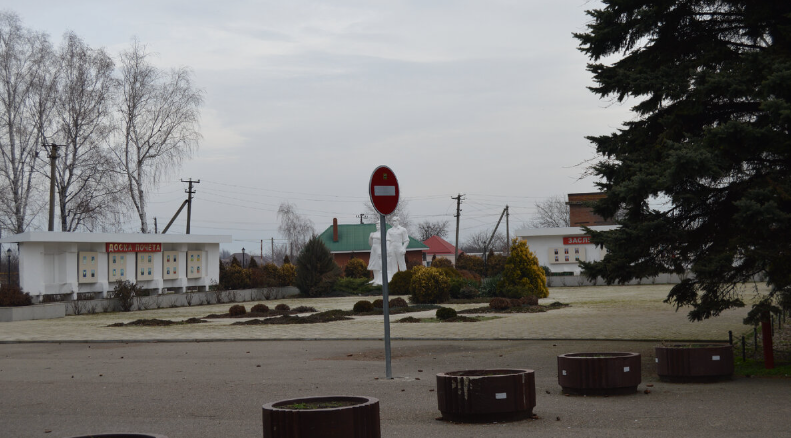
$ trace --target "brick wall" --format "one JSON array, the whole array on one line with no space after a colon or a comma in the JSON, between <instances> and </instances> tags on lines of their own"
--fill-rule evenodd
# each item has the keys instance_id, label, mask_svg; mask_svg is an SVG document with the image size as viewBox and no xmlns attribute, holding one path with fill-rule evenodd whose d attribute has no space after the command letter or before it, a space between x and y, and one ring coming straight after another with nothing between
<instances>
[{"instance_id":1,"label":"brick wall","mask_svg":"<svg viewBox=\"0 0 791 438\"><path fill-rule=\"evenodd\" d=\"M584 225L588 226L601 225L615 225L615 220L606 220L600 216L593 213L592 208L587 205L605 197L605 193L577 193L575 194L568 194L568 203L570 211L570 224L572 227Z\"/></svg>"},{"instance_id":2,"label":"brick wall","mask_svg":"<svg viewBox=\"0 0 791 438\"><path fill-rule=\"evenodd\" d=\"M415 263L422 263L423 259L423 250L410 250L412 251L407 251L406 258L408 265ZM343 269L352 257L352 253L337 253L332 255L336 263ZM367 266L369 262L370 252L360 252L358 253L354 253L354 257L363 260Z\"/></svg>"}]
</instances>

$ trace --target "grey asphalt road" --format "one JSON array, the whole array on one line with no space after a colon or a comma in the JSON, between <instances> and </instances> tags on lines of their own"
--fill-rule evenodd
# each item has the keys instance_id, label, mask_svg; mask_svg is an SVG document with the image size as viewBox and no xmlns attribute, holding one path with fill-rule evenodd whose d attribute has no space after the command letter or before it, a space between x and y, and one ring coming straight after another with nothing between
<instances>
[{"instance_id":1,"label":"grey asphalt road","mask_svg":"<svg viewBox=\"0 0 791 438\"><path fill-rule=\"evenodd\" d=\"M241 341L237 342L98 343L0 344L0 438L55 437L114 431L157 433L172 438L262 437L261 405L269 402L294 397L339 394L373 396L380 400L382 437L644 437L788 437L791 424L791 379L737 378L731 381L708 384L674 384L658 382L654 368L653 343L622 341L393 341L393 380L386 380L383 343L375 341ZM537 394L536 419L509 423L464 425L438 421L434 374L447 371L507 367L535 369ZM556 356L565 352L635 351L642 354L642 382L636 395L605 397L563 396L557 383Z\"/></svg>"}]
</instances>

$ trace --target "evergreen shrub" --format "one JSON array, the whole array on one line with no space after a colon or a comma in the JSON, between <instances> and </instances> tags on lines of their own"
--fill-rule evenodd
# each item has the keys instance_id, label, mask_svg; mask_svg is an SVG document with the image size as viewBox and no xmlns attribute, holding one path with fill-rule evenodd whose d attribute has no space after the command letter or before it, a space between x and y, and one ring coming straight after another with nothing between
<instances>
[{"instance_id":1,"label":"evergreen shrub","mask_svg":"<svg viewBox=\"0 0 791 438\"><path fill-rule=\"evenodd\" d=\"M374 307L372 303L369 301L365 300L361 300L361 301L356 302L353 307L353 312L358 313L365 313L373 311Z\"/></svg>"},{"instance_id":2,"label":"evergreen shrub","mask_svg":"<svg viewBox=\"0 0 791 438\"><path fill-rule=\"evenodd\" d=\"M373 307L379 309L383 309L384 305L382 304L384 304L382 299L377 299L372 302Z\"/></svg>"},{"instance_id":3,"label":"evergreen shrub","mask_svg":"<svg viewBox=\"0 0 791 438\"><path fill-rule=\"evenodd\" d=\"M495 297L490 300L489 305L490 308L498 310L505 310L509 308L510 308L510 300L503 298L499 297Z\"/></svg>"},{"instance_id":4,"label":"evergreen shrub","mask_svg":"<svg viewBox=\"0 0 791 438\"><path fill-rule=\"evenodd\" d=\"M436 310L436 318L440 320L445 320L456 317L457 316L457 312L455 309L451 308L442 307Z\"/></svg>"},{"instance_id":5,"label":"evergreen shrub","mask_svg":"<svg viewBox=\"0 0 791 438\"><path fill-rule=\"evenodd\" d=\"M229 315L232 316L238 316L243 315L247 313L246 310L245 306L241 305L234 305L229 308Z\"/></svg>"},{"instance_id":6,"label":"evergreen shrub","mask_svg":"<svg viewBox=\"0 0 791 438\"><path fill-rule=\"evenodd\" d=\"M259 304L254 305L251 309L251 313L268 313L269 309L267 305L259 303Z\"/></svg>"},{"instance_id":7,"label":"evergreen shrub","mask_svg":"<svg viewBox=\"0 0 791 438\"><path fill-rule=\"evenodd\" d=\"M0 307L11 307L32 305L32 300L29 293L25 293L17 286L13 284L5 284L0 285Z\"/></svg>"},{"instance_id":8,"label":"evergreen shrub","mask_svg":"<svg viewBox=\"0 0 791 438\"><path fill-rule=\"evenodd\" d=\"M419 304L436 304L446 302L450 297L450 282L444 272L440 269L429 267L417 267L413 269L414 273L410 285L410 297L413 302Z\"/></svg>"},{"instance_id":9,"label":"evergreen shrub","mask_svg":"<svg viewBox=\"0 0 791 438\"><path fill-rule=\"evenodd\" d=\"M369 279L369 272L367 268L367 264L361 259L357 258L352 258L344 267L344 276L348 278L362 278Z\"/></svg>"},{"instance_id":10,"label":"evergreen shrub","mask_svg":"<svg viewBox=\"0 0 791 438\"><path fill-rule=\"evenodd\" d=\"M389 303L389 308L391 308L408 307L408 303L404 299L400 297L395 297L397 298L390 299L388 305Z\"/></svg>"},{"instance_id":11,"label":"evergreen shrub","mask_svg":"<svg viewBox=\"0 0 791 438\"><path fill-rule=\"evenodd\" d=\"M390 295L410 295L410 286L412 278L415 270L411 269L406 271L400 271L394 274L391 280L388 284L388 290Z\"/></svg>"}]
</instances>

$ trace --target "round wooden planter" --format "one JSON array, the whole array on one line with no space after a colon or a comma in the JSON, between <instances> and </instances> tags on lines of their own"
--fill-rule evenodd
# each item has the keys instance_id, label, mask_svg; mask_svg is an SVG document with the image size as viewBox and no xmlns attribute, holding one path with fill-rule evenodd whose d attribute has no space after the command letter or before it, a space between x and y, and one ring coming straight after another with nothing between
<instances>
[{"instance_id":1,"label":"round wooden planter","mask_svg":"<svg viewBox=\"0 0 791 438\"><path fill-rule=\"evenodd\" d=\"M534 371L529 369L485 369L483 370L470 370L441 373L437 374L437 389L438 407L442 414L442 419L458 422L484 422L516 420L532 416L532 411L536 404L535 383Z\"/></svg>"},{"instance_id":2,"label":"round wooden planter","mask_svg":"<svg viewBox=\"0 0 791 438\"><path fill-rule=\"evenodd\" d=\"M107 434L99 434L85 435L70 437L65 438L168 438L163 435L144 434L128 433L109 433Z\"/></svg>"},{"instance_id":3,"label":"round wooden planter","mask_svg":"<svg viewBox=\"0 0 791 438\"><path fill-rule=\"evenodd\" d=\"M660 380L672 382L699 382L716 381L731 378L734 368L733 347L729 344L676 344L655 347L657 370Z\"/></svg>"},{"instance_id":4,"label":"round wooden planter","mask_svg":"<svg viewBox=\"0 0 791 438\"><path fill-rule=\"evenodd\" d=\"M634 393L641 381L641 357L640 353L622 352L614 353L571 353L558 356L558 382L564 393L586 395L614 395Z\"/></svg>"},{"instance_id":5,"label":"round wooden planter","mask_svg":"<svg viewBox=\"0 0 791 438\"><path fill-rule=\"evenodd\" d=\"M377 438L381 437L379 414L379 403L378 399L362 396L325 396L321 397L311 397L283 400L263 405L263 438L293 437L306 438L318 437L333 438ZM297 404L325 403L323 402L350 402L354 404L347 406L311 409L298 409L285 407Z\"/></svg>"}]
</instances>

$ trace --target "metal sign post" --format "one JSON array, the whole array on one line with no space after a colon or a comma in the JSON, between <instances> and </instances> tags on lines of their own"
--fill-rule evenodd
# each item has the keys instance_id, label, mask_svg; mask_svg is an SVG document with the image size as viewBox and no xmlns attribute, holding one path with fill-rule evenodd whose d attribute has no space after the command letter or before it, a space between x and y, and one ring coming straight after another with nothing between
<instances>
[{"instance_id":1,"label":"metal sign post","mask_svg":"<svg viewBox=\"0 0 791 438\"><path fill-rule=\"evenodd\" d=\"M382 256L382 279L383 305L384 327L385 350L386 370L386 377L392 380L391 357L390 332L389 305L389 294L387 277L387 260L386 237L386 226L385 215L380 213L381 252Z\"/></svg>"},{"instance_id":2,"label":"metal sign post","mask_svg":"<svg viewBox=\"0 0 791 438\"><path fill-rule=\"evenodd\" d=\"M389 298L387 264L386 225L385 217L396 209L399 199L399 185L394 173L386 166L378 166L372 174L369 183L369 196L374 207L379 214L380 226L382 266L382 283L385 349L386 371L386 378L392 380L390 334L389 305Z\"/></svg>"}]
</instances>

